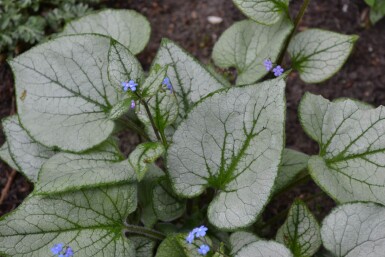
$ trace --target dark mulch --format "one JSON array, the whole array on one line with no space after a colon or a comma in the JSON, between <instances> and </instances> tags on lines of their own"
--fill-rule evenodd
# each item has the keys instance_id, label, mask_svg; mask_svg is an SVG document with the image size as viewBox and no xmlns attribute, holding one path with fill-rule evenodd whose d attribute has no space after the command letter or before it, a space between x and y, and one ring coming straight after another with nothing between
<instances>
[{"instance_id":1,"label":"dark mulch","mask_svg":"<svg viewBox=\"0 0 385 257\"><path fill-rule=\"evenodd\" d=\"M376 105L380 105L385 102L385 20L372 27L367 26L367 8L363 1L337 0L324 0L322 1L311 1L310 5L301 25L300 31L310 27L316 27L348 34L356 34L360 36L352 55L341 71L328 81L315 85L307 85L301 82L297 74L292 74L288 80L287 91L287 118L286 135L288 147L296 149L312 155L318 152L317 145L303 133L296 115L299 101L305 92L309 91L323 96L330 99L341 97L351 97ZM230 0L162 0L145 0L117 1L109 0L104 3L108 6L114 8L128 8L137 10L143 14L149 19L152 26L152 35L148 47L138 56L145 69L148 69L155 55L162 37L170 38L186 49L204 63L211 63L210 57L213 45L224 30L234 22L244 18L240 12L235 8ZM274 215L286 209L296 197L307 198L311 195L320 193L320 189L312 182L308 182L273 201L268 207L264 216L267 220ZM28 194L32 190L32 186L21 176L17 174L4 202L0 207L0 216L14 209ZM11 72L6 64L0 64L0 71L0 118L8 116L12 111L13 85ZM310 207L321 220L334 205L331 199L324 195L309 203ZM11 171L4 163L0 162L0 188L4 187ZM222 17L223 23L215 25L211 24L207 21L207 17L212 15ZM291 4L294 15L303 1L293 0ZM137 143L137 136L132 134L131 138L126 139L128 143ZM0 144L4 143L4 134L0 130ZM347 8L346 13L342 10Z\"/></svg>"}]
</instances>

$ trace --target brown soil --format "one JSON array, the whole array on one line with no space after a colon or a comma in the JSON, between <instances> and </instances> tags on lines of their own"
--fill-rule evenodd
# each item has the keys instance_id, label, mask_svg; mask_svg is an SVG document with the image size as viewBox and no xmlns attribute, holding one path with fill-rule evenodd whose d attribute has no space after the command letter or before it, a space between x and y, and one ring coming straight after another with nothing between
<instances>
[{"instance_id":1,"label":"brown soil","mask_svg":"<svg viewBox=\"0 0 385 257\"><path fill-rule=\"evenodd\" d=\"M367 26L367 8L363 1L337 0L312 1L299 29L303 30L310 27L317 27L347 34L356 34L360 36L354 51L346 64L339 73L326 82L315 85L308 85L300 81L296 72L289 77L287 88L287 118L286 135L288 147L296 149L312 155L317 153L317 145L303 133L296 116L298 104L303 94L308 91L318 94L330 99L341 97L352 97L378 106L385 102L385 19L372 27ZM236 9L230 0L145 0L117 1L109 0L103 4L112 8L127 8L137 10L148 18L152 27L152 34L149 45L139 57L144 69L148 69L155 55L162 36L172 39L205 64L211 63L210 57L213 45L224 30L230 26L233 22L244 19L243 15ZM264 217L268 219L288 207L296 197L306 198L321 191L313 182L309 182L272 201L268 207ZM19 205L33 188L21 175L16 175L5 200L0 206L0 216L10 211ZM0 64L0 118L8 116L13 110L13 81L11 72L6 64ZM333 200L324 195L309 203L310 207L320 219L334 206ZM4 187L11 173L10 167L0 161L0 190ZM224 22L214 25L207 21L207 16L220 16ZM302 1L298 0L292 0L291 5L294 16ZM4 134L0 129L0 146L4 141ZM133 138L127 140L128 144L137 142L137 137ZM343 12L344 6L347 6L347 11Z\"/></svg>"}]
</instances>

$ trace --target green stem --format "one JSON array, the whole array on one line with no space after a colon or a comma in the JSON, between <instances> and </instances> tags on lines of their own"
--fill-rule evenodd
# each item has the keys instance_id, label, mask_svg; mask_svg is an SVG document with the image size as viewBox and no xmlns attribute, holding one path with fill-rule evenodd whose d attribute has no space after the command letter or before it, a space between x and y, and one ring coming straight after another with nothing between
<instances>
[{"instance_id":1,"label":"green stem","mask_svg":"<svg viewBox=\"0 0 385 257\"><path fill-rule=\"evenodd\" d=\"M129 224L126 221L124 224L127 232L130 234L145 236L145 237L161 241L165 239L166 237L166 235L158 231L147 228L141 226L137 226Z\"/></svg>"},{"instance_id":2,"label":"green stem","mask_svg":"<svg viewBox=\"0 0 385 257\"><path fill-rule=\"evenodd\" d=\"M277 64L282 65L283 59L284 57L290 42L294 35L297 29L299 24L303 17L309 4L310 0L304 0L302 5L294 21L294 27L291 34L290 35L286 41L285 44L284 48L283 48L277 61Z\"/></svg>"}]
</instances>

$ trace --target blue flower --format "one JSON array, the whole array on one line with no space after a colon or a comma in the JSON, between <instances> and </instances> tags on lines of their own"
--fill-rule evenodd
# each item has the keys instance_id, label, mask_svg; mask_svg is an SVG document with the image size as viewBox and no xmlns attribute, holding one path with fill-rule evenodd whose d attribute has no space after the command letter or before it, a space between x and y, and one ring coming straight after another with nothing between
<instances>
[{"instance_id":1,"label":"blue flower","mask_svg":"<svg viewBox=\"0 0 385 257\"><path fill-rule=\"evenodd\" d=\"M59 254L63 249L64 244L62 243L58 243L60 244L56 244L51 248L51 252L56 255L57 254Z\"/></svg>"},{"instance_id":2,"label":"blue flower","mask_svg":"<svg viewBox=\"0 0 385 257\"><path fill-rule=\"evenodd\" d=\"M278 66L276 66L273 70L275 76L277 77L283 74L284 70L279 64Z\"/></svg>"},{"instance_id":3,"label":"blue flower","mask_svg":"<svg viewBox=\"0 0 385 257\"><path fill-rule=\"evenodd\" d=\"M204 237L206 234L206 230L207 232L208 228L204 226L202 226L198 228L197 229L195 233L195 235L198 239L200 237Z\"/></svg>"},{"instance_id":4,"label":"blue flower","mask_svg":"<svg viewBox=\"0 0 385 257\"><path fill-rule=\"evenodd\" d=\"M136 105L135 101L133 99L131 102L131 107L130 105L131 109L134 109Z\"/></svg>"},{"instance_id":5,"label":"blue flower","mask_svg":"<svg viewBox=\"0 0 385 257\"><path fill-rule=\"evenodd\" d=\"M121 84L123 88L124 91L127 91L129 88L132 92L136 91L136 87L139 85L133 80L128 81L130 82L121 82Z\"/></svg>"},{"instance_id":6,"label":"blue flower","mask_svg":"<svg viewBox=\"0 0 385 257\"><path fill-rule=\"evenodd\" d=\"M68 247L65 253L64 257L72 257L73 255L73 251L71 247Z\"/></svg>"},{"instance_id":7,"label":"blue flower","mask_svg":"<svg viewBox=\"0 0 385 257\"><path fill-rule=\"evenodd\" d=\"M272 60L266 59L263 63L263 64L268 72L269 71L272 69L273 65L271 61Z\"/></svg>"},{"instance_id":8,"label":"blue flower","mask_svg":"<svg viewBox=\"0 0 385 257\"><path fill-rule=\"evenodd\" d=\"M205 255L210 251L210 247L209 246L204 244L203 246L202 244L198 250L198 253L202 255Z\"/></svg>"},{"instance_id":9,"label":"blue flower","mask_svg":"<svg viewBox=\"0 0 385 257\"><path fill-rule=\"evenodd\" d=\"M187 243L191 244L193 242L195 238L194 233L192 232L190 232L186 238Z\"/></svg>"},{"instance_id":10,"label":"blue flower","mask_svg":"<svg viewBox=\"0 0 385 257\"><path fill-rule=\"evenodd\" d=\"M165 78L164 79L162 83L163 86L164 84L167 88L168 89L170 90L170 94L171 93L173 92L173 88L169 78L167 77Z\"/></svg>"}]
</instances>

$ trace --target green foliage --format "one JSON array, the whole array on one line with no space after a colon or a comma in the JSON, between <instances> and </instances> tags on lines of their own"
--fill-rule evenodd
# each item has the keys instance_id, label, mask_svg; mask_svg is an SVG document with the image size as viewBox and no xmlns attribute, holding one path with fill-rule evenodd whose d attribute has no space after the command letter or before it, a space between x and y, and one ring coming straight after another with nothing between
<instances>
[{"instance_id":1,"label":"green foliage","mask_svg":"<svg viewBox=\"0 0 385 257\"><path fill-rule=\"evenodd\" d=\"M4 0L0 2L0 53L7 53L18 52L17 46L21 43L26 43L30 45L36 44L44 39L46 35L46 31L59 32L64 24L64 23L78 17L81 17L90 12L91 9L89 5L100 2L97 0L56 0L47 2L43 0L28 0L24 1Z\"/></svg>"},{"instance_id":2,"label":"green foliage","mask_svg":"<svg viewBox=\"0 0 385 257\"><path fill-rule=\"evenodd\" d=\"M385 16L385 1L381 0L365 0L365 1L370 7L371 8L370 13L370 19L372 23L373 24L377 23L380 20Z\"/></svg>"},{"instance_id":3,"label":"green foliage","mask_svg":"<svg viewBox=\"0 0 385 257\"><path fill-rule=\"evenodd\" d=\"M339 99L332 101L306 93L299 107L299 118L306 133L319 144L320 153L313 156L285 148L285 80L290 73L296 70L305 82L314 83L327 79L339 70L348 57L357 38L328 31L309 29L296 35L296 29L307 5L305 1L294 23L288 15L288 0L233 0L250 19L236 23L227 30L214 48L213 59L222 68L237 67L237 84L233 86L212 68L207 68L169 39L163 39L149 72L144 72L135 55L144 49L150 36L150 27L145 17L132 10L106 10L83 17L68 24L61 36L35 47L10 61L15 78L18 114L2 120L7 140L0 150L0 157L34 183L34 191L17 209L0 219L0 252L1 256L40 257L52 256L50 248L59 243L71 248L76 256L198 257L204 255L211 257L260 257L361 256L381 256L384 250L384 207L373 203L385 204L385 123L385 110L355 100ZM318 221L302 201L296 200L288 212L287 219L274 237L262 238L261 226L271 225L279 216L264 221L264 208L270 200L305 179L311 178L338 203L349 203L336 208L324 221L320 232ZM47 16L53 28L61 27L54 20L66 20L86 12L84 2L55 0L50 4L67 6ZM120 152L117 134L129 128L140 134L142 140L127 157ZM18 5L38 11L41 6L37 1L22 1ZM6 23L22 17L6 3L11 14ZM276 79L270 79L273 66L286 68L287 73L275 72ZM290 54L292 67L282 61L286 51ZM322 244L328 251L315 253ZM31 20L29 24L38 24L39 20Z\"/></svg>"}]
</instances>

